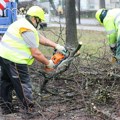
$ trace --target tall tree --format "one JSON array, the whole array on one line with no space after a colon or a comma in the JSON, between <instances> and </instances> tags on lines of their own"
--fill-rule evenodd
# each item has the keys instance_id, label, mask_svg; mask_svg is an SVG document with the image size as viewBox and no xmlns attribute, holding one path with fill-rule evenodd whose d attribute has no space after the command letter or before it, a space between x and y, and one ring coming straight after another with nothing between
<instances>
[{"instance_id":1,"label":"tall tree","mask_svg":"<svg viewBox=\"0 0 120 120\"><path fill-rule=\"evenodd\" d=\"M75 0L65 0L65 5L66 5L65 9L66 23L66 46L75 47L76 47L78 43L77 38L77 34L76 19L76 15L75 4Z\"/></svg>"},{"instance_id":2,"label":"tall tree","mask_svg":"<svg viewBox=\"0 0 120 120\"><path fill-rule=\"evenodd\" d=\"M78 9L77 16L78 14L78 23L81 24L80 17L80 4L81 0L76 0L76 5Z\"/></svg>"},{"instance_id":3,"label":"tall tree","mask_svg":"<svg viewBox=\"0 0 120 120\"><path fill-rule=\"evenodd\" d=\"M20 0L16 0L14 1L18 3L19 1Z\"/></svg>"},{"instance_id":4,"label":"tall tree","mask_svg":"<svg viewBox=\"0 0 120 120\"><path fill-rule=\"evenodd\" d=\"M100 2L100 8L105 8L105 0L99 0Z\"/></svg>"}]
</instances>

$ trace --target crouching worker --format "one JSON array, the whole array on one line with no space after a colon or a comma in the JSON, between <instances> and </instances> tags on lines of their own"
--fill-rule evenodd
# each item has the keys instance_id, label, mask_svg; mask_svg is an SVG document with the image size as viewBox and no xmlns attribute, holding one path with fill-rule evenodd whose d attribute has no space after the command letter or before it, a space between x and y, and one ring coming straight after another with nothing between
<instances>
[{"instance_id":1,"label":"crouching worker","mask_svg":"<svg viewBox=\"0 0 120 120\"><path fill-rule=\"evenodd\" d=\"M116 8L107 10L108 9L102 8L104 9L100 9L97 11L95 16L97 20L98 20L101 25L105 27L107 34L108 42L111 50L113 54L113 60L110 62L115 61L119 63L120 63L120 8Z\"/></svg>"},{"instance_id":2,"label":"crouching worker","mask_svg":"<svg viewBox=\"0 0 120 120\"><path fill-rule=\"evenodd\" d=\"M67 50L62 46L60 45L55 43L41 35L38 34L37 29L38 25L43 21L44 21L44 12L40 7L36 6L32 6L27 12L25 18L20 19L11 24L2 38L0 42L0 62L2 75L1 76L0 96L3 102L2 109L4 112L2 113L10 113L14 112L14 109L12 105L12 99L11 90L15 90L17 96L23 105L26 110L29 110L30 107L34 106L32 94L32 89L30 81L30 79L28 71L28 65L31 65L35 59L46 66L48 68L53 68L54 64L51 60L49 60L42 54L38 48L40 43L41 44L47 46L49 46L56 49L60 52L64 53Z\"/></svg>"}]
</instances>

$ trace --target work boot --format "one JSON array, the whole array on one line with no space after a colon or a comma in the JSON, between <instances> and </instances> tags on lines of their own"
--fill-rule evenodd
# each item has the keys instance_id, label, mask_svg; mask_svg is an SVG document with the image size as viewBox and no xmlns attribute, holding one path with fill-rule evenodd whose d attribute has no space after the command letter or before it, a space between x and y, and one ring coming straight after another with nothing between
<instances>
[{"instance_id":1,"label":"work boot","mask_svg":"<svg viewBox=\"0 0 120 120\"><path fill-rule=\"evenodd\" d=\"M2 114L4 114L7 115L5 114L17 113L19 112L19 109L13 108L2 108Z\"/></svg>"},{"instance_id":2,"label":"work boot","mask_svg":"<svg viewBox=\"0 0 120 120\"><path fill-rule=\"evenodd\" d=\"M8 114L15 113L19 112L19 108L17 107L15 107L11 104L4 104L6 103L2 104L1 108L2 112L2 114Z\"/></svg>"},{"instance_id":3,"label":"work boot","mask_svg":"<svg viewBox=\"0 0 120 120\"><path fill-rule=\"evenodd\" d=\"M22 117L28 119L30 119L41 115L39 111L38 112L38 107L37 109L34 105L33 107L28 107L28 109L25 109L21 112L24 114Z\"/></svg>"},{"instance_id":4,"label":"work boot","mask_svg":"<svg viewBox=\"0 0 120 120\"><path fill-rule=\"evenodd\" d=\"M13 113L11 109L6 108L2 108L2 114L6 115L9 114Z\"/></svg>"},{"instance_id":5,"label":"work boot","mask_svg":"<svg viewBox=\"0 0 120 120\"><path fill-rule=\"evenodd\" d=\"M2 106L3 102L1 96L0 99L0 106Z\"/></svg>"}]
</instances>

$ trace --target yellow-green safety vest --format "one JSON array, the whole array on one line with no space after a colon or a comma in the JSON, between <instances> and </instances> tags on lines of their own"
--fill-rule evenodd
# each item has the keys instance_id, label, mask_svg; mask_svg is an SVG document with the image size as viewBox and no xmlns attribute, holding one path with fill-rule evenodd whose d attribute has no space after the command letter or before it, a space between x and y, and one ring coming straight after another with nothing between
<instances>
[{"instance_id":1,"label":"yellow-green safety vest","mask_svg":"<svg viewBox=\"0 0 120 120\"><path fill-rule=\"evenodd\" d=\"M111 47L114 47L116 45L117 39L118 35L117 37L118 33L118 29L120 22L120 9L119 8L116 8L108 10L107 14L103 21L103 24L106 30L107 34L108 42Z\"/></svg>"},{"instance_id":2,"label":"yellow-green safety vest","mask_svg":"<svg viewBox=\"0 0 120 120\"><path fill-rule=\"evenodd\" d=\"M24 28L29 30L33 32L34 32L36 39L36 41L39 47L39 36L37 31L33 25L28 21L24 18L23 18L19 20L10 25L3 37L1 41L0 42L0 56L13 62L20 64L24 64L31 65L33 63L34 59L32 55L31 54L30 48L28 46L25 42L21 35L20 30L21 28L25 29Z\"/></svg>"}]
</instances>

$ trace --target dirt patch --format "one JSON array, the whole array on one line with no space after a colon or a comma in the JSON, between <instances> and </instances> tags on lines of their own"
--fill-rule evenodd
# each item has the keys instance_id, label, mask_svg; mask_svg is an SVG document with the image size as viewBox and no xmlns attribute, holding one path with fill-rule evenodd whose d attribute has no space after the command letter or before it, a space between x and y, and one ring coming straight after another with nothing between
<instances>
[{"instance_id":1,"label":"dirt patch","mask_svg":"<svg viewBox=\"0 0 120 120\"><path fill-rule=\"evenodd\" d=\"M46 79L41 73L41 64L35 61L35 63L30 67L30 71L31 79L33 86L33 93L36 109L36 110L39 114L31 116L30 118L30 115L26 115L24 112L20 112L15 114L5 115L3 116L0 112L0 120L29 120L27 119L34 120L119 120L119 118L116 118L118 114L119 108L119 94L120 90L119 83L120 85L119 77L112 75L108 75L111 71L111 66L106 59L95 58L86 59L86 56L84 60L84 58L80 59L76 59L73 64L71 64L70 68L66 71L53 78L49 79L48 85L47 83L43 90L41 90L43 83ZM112 72L113 71L117 74L119 73L119 69L114 67L114 71L112 68Z\"/></svg>"}]
</instances>

